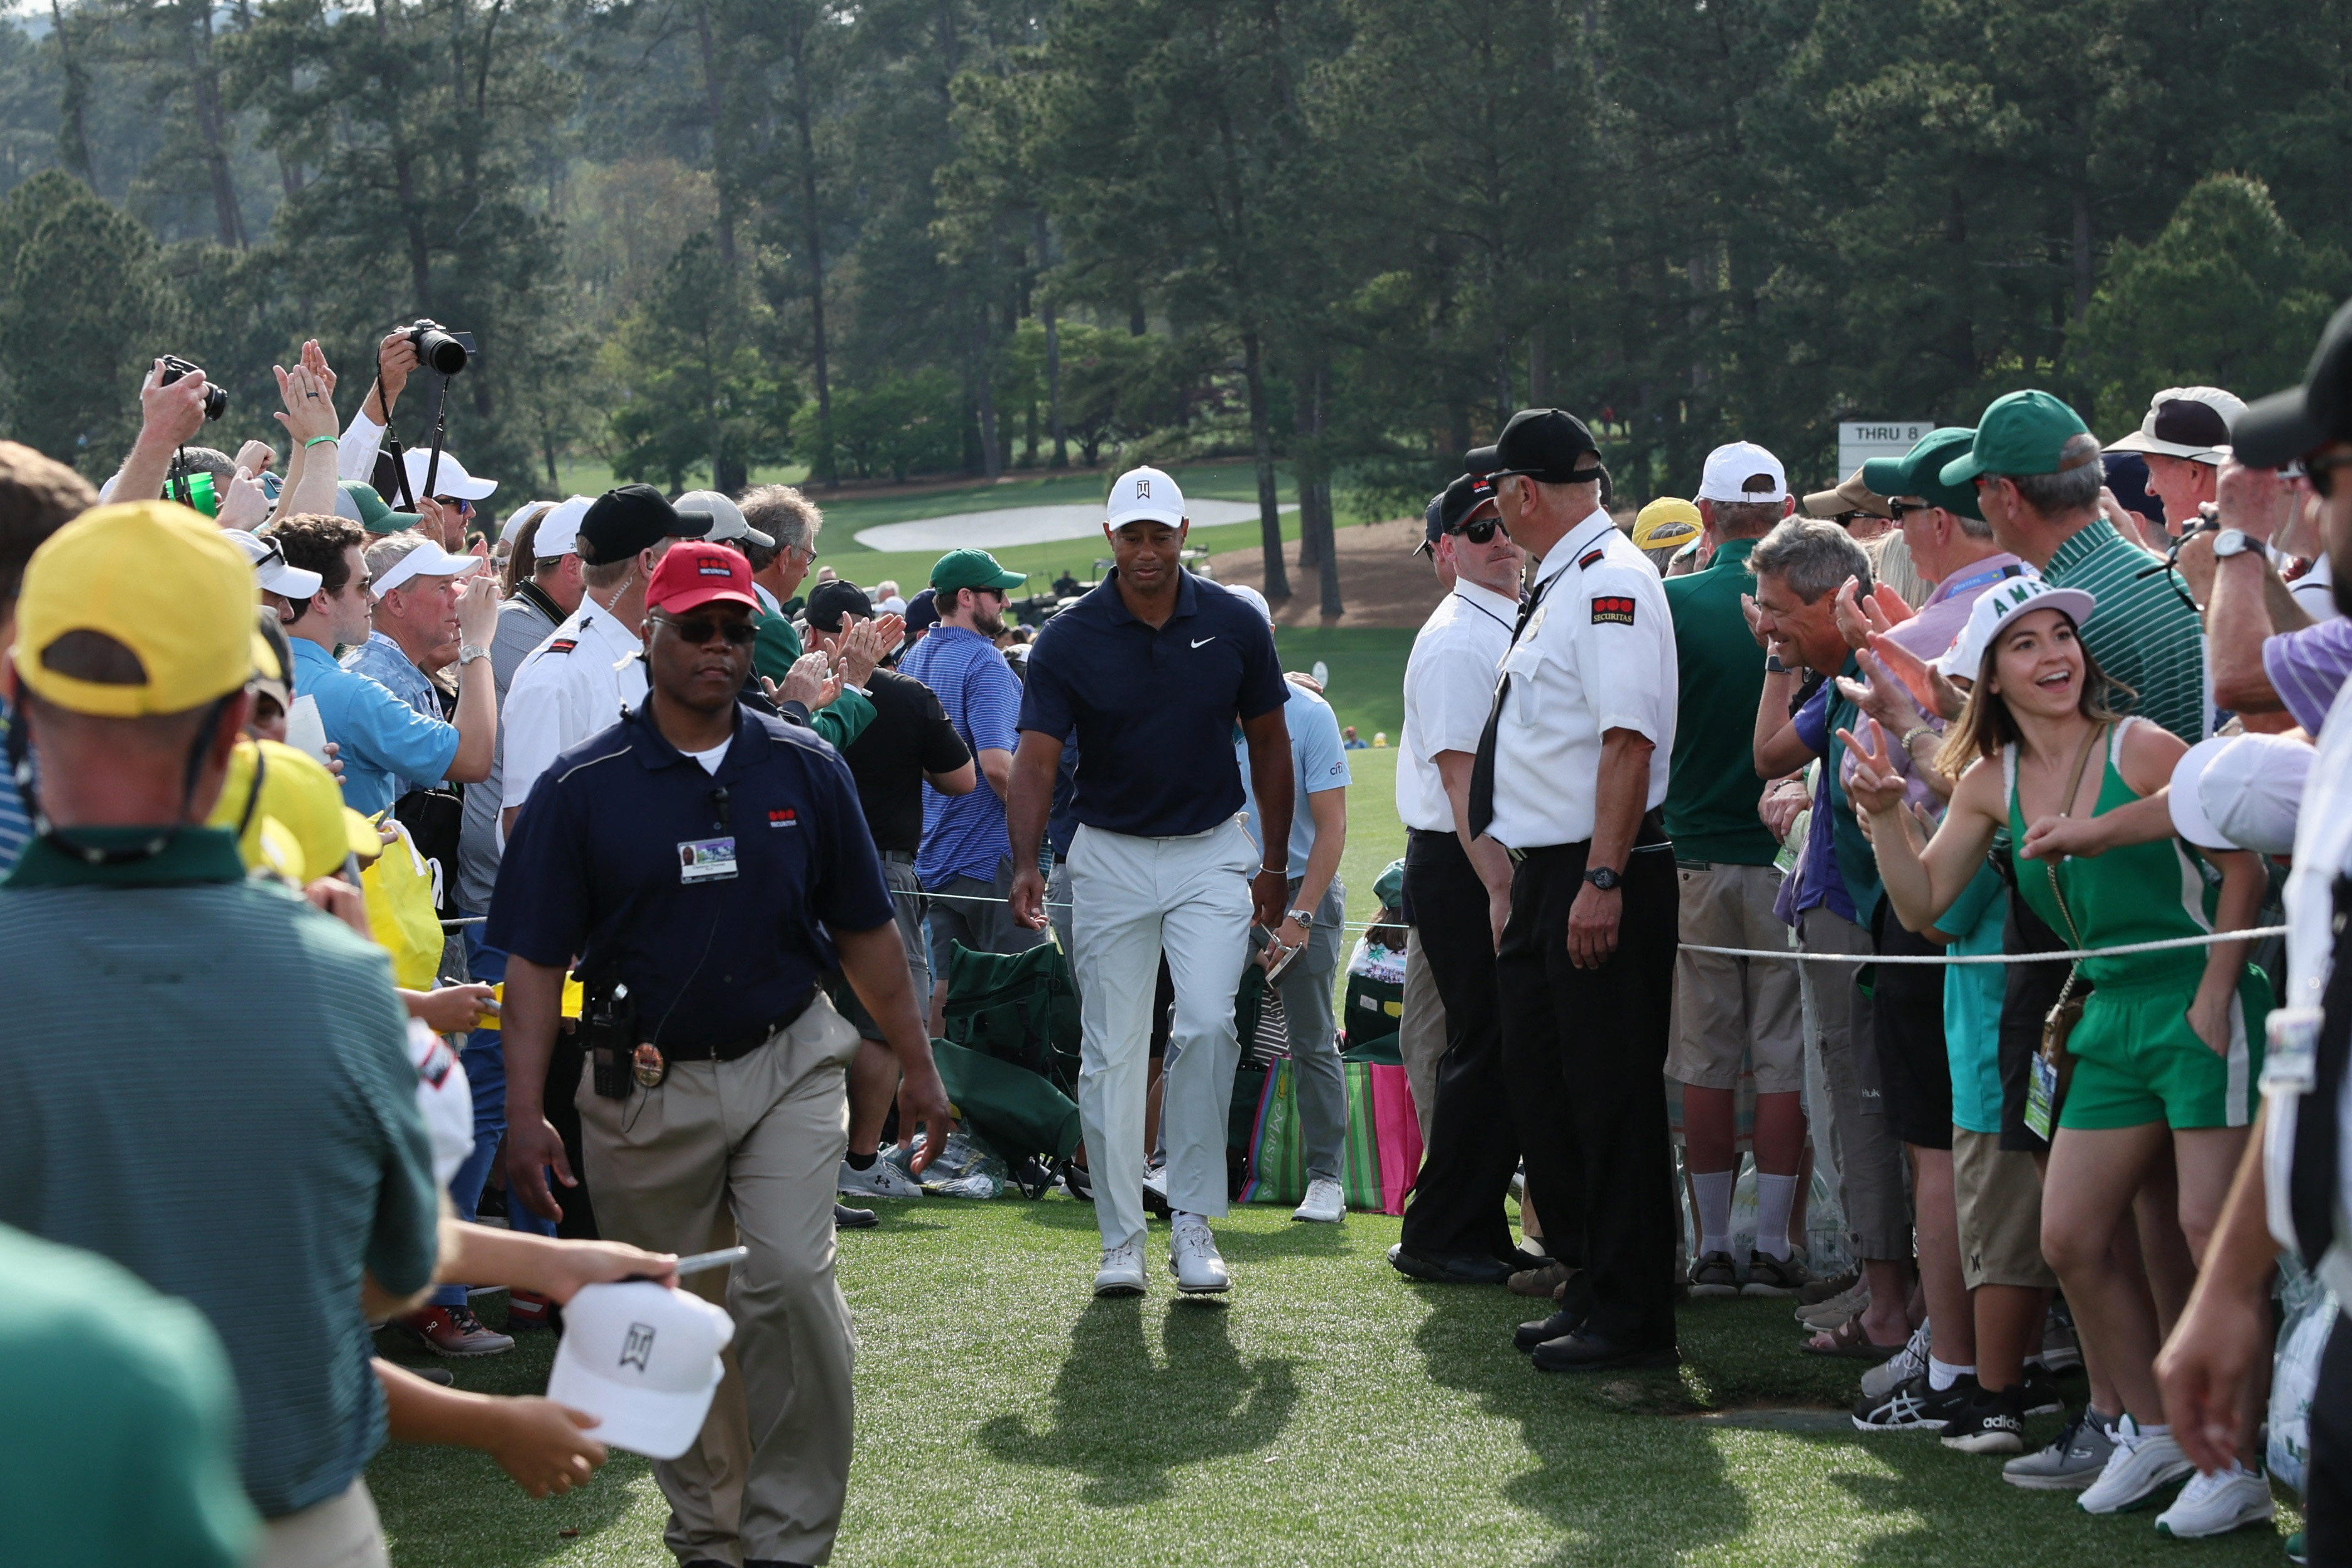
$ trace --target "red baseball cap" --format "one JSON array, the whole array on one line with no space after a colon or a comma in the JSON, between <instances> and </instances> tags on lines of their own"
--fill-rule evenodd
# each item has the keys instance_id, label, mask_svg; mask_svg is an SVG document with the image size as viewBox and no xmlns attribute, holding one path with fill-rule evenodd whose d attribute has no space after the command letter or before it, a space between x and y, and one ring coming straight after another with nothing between
<instances>
[{"instance_id":1,"label":"red baseball cap","mask_svg":"<svg viewBox=\"0 0 2352 1568\"><path fill-rule=\"evenodd\" d=\"M751 568L745 556L726 545L683 540L671 547L656 566L646 590L646 607L678 615L715 603L739 603L757 614L762 607L753 593Z\"/></svg>"}]
</instances>

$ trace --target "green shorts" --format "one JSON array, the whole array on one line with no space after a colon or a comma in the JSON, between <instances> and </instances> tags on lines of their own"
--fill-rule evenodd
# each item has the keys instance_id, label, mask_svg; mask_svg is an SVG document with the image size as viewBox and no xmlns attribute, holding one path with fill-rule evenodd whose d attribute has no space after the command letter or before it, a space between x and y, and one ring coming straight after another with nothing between
<instances>
[{"instance_id":1,"label":"green shorts","mask_svg":"<svg viewBox=\"0 0 2352 1568\"><path fill-rule=\"evenodd\" d=\"M2091 994L2067 1044L2075 1063L2058 1118L2059 1128L2083 1130L2112 1130L2161 1122L2175 1130L2249 1126L2257 1104L2266 1016L2273 1004L2270 985L2261 971L2250 966L2240 982L2229 1052L2221 1056L2200 1039L2187 1019L2197 972L2190 970L2186 989L2178 978L2143 984L2103 983Z\"/></svg>"}]
</instances>

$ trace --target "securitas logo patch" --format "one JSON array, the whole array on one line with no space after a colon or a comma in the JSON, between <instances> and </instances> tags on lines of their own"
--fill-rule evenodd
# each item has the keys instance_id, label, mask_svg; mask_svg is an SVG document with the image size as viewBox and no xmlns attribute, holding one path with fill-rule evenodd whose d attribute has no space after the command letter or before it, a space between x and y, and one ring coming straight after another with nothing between
<instances>
[{"instance_id":1,"label":"securitas logo patch","mask_svg":"<svg viewBox=\"0 0 2352 1568\"><path fill-rule=\"evenodd\" d=\"M771 810L768 814L768 820L772 828L793 827L797 826L797 816L794 808L779 808Z\"/></svg>"},{"instance_id":2,"label":"securitas logo patch","mask_svg":"<svg viewBox=\"0 0 2352 1568\"><path fill-rule=\"evenodd\" d=\"M1632 626L1635 621L1635 600L1625 596L1596 596L1591 602L1591 616L1593 624L1617 624Z\"/></svg>"},{"instance_id":3,"label":"securitas logo patch","mask_svg":"<svg viewBox=\"0 0 2352 1568\"><path fill-rule=\"evenodd\" d=\"M734 574L731 567L723 562L706 559L698 568L698 574L704 576L730 577Z\"/></svg>"}]
</instances>

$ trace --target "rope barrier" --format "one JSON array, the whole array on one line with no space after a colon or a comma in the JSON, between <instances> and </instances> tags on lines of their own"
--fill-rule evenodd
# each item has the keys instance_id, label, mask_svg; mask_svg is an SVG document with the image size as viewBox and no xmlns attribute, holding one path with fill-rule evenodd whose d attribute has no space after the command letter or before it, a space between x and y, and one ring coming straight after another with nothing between
<instances>
[{"instance_id":1,"label":"rope barrier","mask_svg":"<svg viewBox=\"0 0 2352 1568\"><path fill-rule=\"evenodd\" d=\"M2228 941L2258 940L2286 934L2287 927L2281 925L2209 933L2101 948L2032 953L1951 954L1850 954L1729 948L1683 943L1678 951L1744 958L1780 959L1799 963L1867 964L2000 964L2082 960L2207 946Z\"/></svg>"}]
</instances>

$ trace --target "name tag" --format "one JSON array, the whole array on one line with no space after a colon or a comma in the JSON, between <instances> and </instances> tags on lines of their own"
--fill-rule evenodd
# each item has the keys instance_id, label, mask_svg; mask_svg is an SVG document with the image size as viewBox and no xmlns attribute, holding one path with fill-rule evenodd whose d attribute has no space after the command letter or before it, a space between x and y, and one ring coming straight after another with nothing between
<instances>
[{"instance_id":1,"label":"name tag","mask_svg":"<svg viewBox=\"0 0 2352 1568\"><path fill-rule=\"evenodd\" d=\"M687 884L735 878L738 874L735 838L728 837L680 843L678 847L681 868L681 882Z\"/></svg>"},{"instance_id":2,"label":"name tag","mask_svg":"<svg viewBox=\"0 0 2352 1568\"><path fill-rule=\"evenodd\" d=\"M2266 1019L2266 1052L2260 1082L2264 1093L2308 1093L2316 1084L2316 1040L2324 1011L2318 1007L2302 1006L2275 1008Z\"/></svg>"}]
</instances>

